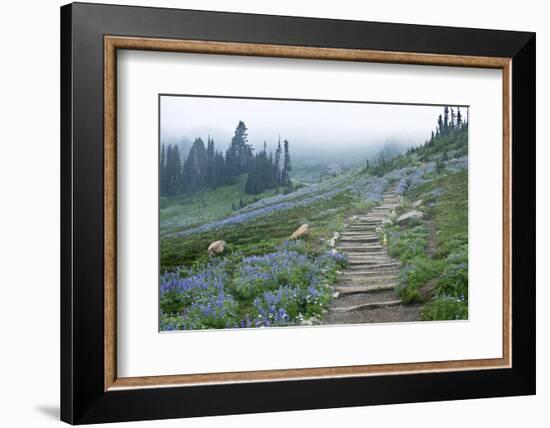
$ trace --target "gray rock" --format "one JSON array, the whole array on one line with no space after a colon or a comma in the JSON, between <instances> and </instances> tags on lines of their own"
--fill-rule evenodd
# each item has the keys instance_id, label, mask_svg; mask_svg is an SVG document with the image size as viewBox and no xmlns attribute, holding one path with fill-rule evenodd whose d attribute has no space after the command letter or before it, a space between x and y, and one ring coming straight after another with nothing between
<instances>
[{"instance_id":1,"label":"gray rock","mask_svg":"<svg viewBox=\"0 0 550 428\"><path fill-rule=\"evenodd\" d=\"M413 209L414 208L418 208L421 204L422 206L423 201L424 200L420 199L416 201L412 204Z\"/></svg>"},{"instance_id":2,"label":"gray rock","mask_svg":"<svg viewBox=\"0 0 550 428\"><path fill-rule=\"evenodd\" d=\"M397 224L401 224L409 222L413 220L419 220L423 218L423 214L422 212L417 210L413 210L406 213L397 218L396 222Z\"/></svg>"}]
</instances>

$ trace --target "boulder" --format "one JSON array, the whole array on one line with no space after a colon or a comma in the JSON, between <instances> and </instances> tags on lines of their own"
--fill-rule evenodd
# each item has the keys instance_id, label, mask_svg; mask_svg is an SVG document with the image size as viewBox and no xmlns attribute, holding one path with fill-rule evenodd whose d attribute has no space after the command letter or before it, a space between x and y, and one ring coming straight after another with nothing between
<instances>
[{"instance_id":1,"label":"boulder","mask_svg":"<svg viewBox=\"0 0 550 428\"><path fill-rule=\"evenodd\" d=\"M222 240L218 240L211 243L208 248L208 255L211 256L215 256L221 254L225 251L226 242Z\"/></svg>"},{"instance_id":2,"label":"boulder","mask_svg":"<svg viewBox=\"0 0 550 428\"><path fill-rule=\"evenodd\" d=\"M413 210L406 213L397 218L396 222L397 224L401 224L409 222L413 220L419 220L423 218L423 214L422 212L417 210Z\"/></svg>"},{"instance_id":3,"label":"boulder","mask_svg":"<svg viewBox=\"0 0 550 428\"><path fill-rule=\"evenodd\" d=\"M291 240L295 240L300 239L307 236L309 233L309 225L307 224L302 224L298 229L294 231L290 237Z\"/></svg>"},{"instance_id":4,"label":"boulder","mask_svg":"<svg viewBox=\"0 0 550 428\"><path fill-rule=\"evenodd\" d=\"M418 208L421 204L422 206L423 201L424 200L420 199L416 201L412 204L413 209L414 208Z\"/></svg>"}]
</instances>

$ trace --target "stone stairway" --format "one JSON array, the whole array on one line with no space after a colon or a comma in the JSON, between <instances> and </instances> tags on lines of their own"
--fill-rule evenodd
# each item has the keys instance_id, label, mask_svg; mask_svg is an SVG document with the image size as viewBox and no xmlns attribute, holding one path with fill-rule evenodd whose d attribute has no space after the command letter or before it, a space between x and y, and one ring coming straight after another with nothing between
<instances>
[{"instance_id":1,"label":"stone stairway","mask_svg":"<svg viewBox=\"0 0 550 428\"><path fill-rule=\"evenodd\" d=\"M323 321L324 324L343 324L377 322L390 322L411 321L419 319L419 305L403 305L395 290L397 285L400 266L399 261L389 257L386 248L380 242L376 229L389 219L390 215L400 204L400 197L392 188L383 194L383 198L381 204L372 208L367 214L352 217L348 226L342 234L337 246L338 250L346 255L349 263L345 270L341 273L336 289L338 293Z\"/></svg>"}]
</instances>

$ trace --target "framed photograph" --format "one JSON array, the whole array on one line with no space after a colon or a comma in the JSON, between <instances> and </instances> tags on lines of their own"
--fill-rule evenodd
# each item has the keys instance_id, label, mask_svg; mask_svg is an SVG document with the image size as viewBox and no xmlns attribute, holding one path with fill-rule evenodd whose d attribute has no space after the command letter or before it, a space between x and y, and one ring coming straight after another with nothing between
<instances>
[{"instance_id":1,"label":"framed photograph","mask_svg":"<svg viewBox=\"0 0 550 428\"><path fill-rule=\"evenodd\" d=\"M61 190L62 194L61 371L61 420L75 424L535 394L535 37L533 33L75 3L61 7Z\"/></svg>"}]
</instances>

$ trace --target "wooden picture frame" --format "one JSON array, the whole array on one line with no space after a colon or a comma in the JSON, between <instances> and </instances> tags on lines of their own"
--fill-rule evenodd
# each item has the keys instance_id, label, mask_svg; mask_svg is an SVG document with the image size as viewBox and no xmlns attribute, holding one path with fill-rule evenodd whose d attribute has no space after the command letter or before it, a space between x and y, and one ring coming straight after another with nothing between
<instances>
[{"instance_id":1,"label":"wooden picture frame","mask_svg":"<svg viewBox=\"0 0 550 428\"><path fill-rule=\"evenodd\" d=\"M535 186L535 34L528 33L239 14L84 4L62 6L61 21L62 236L61 351L62 420L73 424L240 413L531 394L535 393ZM238 372L227 373L119 378L116 372L116 49L391 63L502 69L503 78L503 293L503 358L434 362Z\"/></svg>"}]
</instances>

